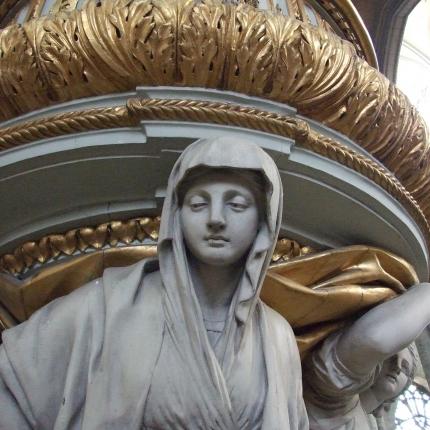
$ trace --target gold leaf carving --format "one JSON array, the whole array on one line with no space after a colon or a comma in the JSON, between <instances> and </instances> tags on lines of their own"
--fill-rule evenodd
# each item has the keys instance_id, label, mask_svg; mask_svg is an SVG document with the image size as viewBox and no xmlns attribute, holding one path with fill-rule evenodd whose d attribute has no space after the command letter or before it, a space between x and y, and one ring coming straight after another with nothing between
<instances>
[{"instance_id":1,"label":"gold leaf carving","mask_svg":"<svg viewBox=\"0 0 430 430\"><path fill-rule=\"evenodd\" d=\"M23 30L19 25L13 25L8 27L0 32L0 115L5 118L15 116L22 112L37 109L41 104L49 104L52 102L47 95L47 90L37 66L36 55Z\"/></svg>"},{"instance_id":2,"label":"gold leaf carving","mask_svg":"<svg viewBox=\"0 0 430 430\"><path fill-rule=\"evenodd\" d=\"M352 46L338 38L334 38L328 33L323 30L302 26L298 47L299 57L299 63L303 68L297 71L294 79L292 95L287 91L284 97L288 97L288 102L297 106L299 111L306 115L315 116L323 111L322 106L331 106L339 101L352 86L354 60L355 56Z\"/></svg>"},{"instance_id":3,"label":"gold leaf carving","mask_svg":"<svg viewBox=\"0 0 430 430\"><path fill-rule=\"evenodd\" d=\"M37 241L27 242L16 248L13 253L0 256L0 272L18 275L33 267L37 264L43 264L53 261L62 256L69 256L91 251L95 251L105 247L117 247L121 245L129 245L133 243L140 245L146 240L157 241L160 222L160 217L144 217L131 219L124 221L114 221L96 226L84 227L71 230L63 234L53 234L45 236ZM273 263L287 261L292 258L313 253L313 249L307 246L303 246L291 239L280 239L277 244L272 259Z\"/></svg>"},{"instance_id":4,"label":"gold leaf carving","mask_svg":"<svg viewBox=\"0 0 430 430\"><path fill-rule=\"evenodd\" d=\"M37 263L42 264L56 259L62 256L69 256L89 250L97 250L106 246L115 247L121 244L130 244L135 241L141 244L145 239L156 240L158 236L159 222L159 217L153 218L137 218L124 221L113 221L109 223L105 223L95 227L86 227L70 230L63 234L54 234L46 236L37 241L27 242L16 248L12 254L7 254L0 257L0 271L16 275L22 273L26 270L33 267Z\"/></svg>"},{"instance_id":5,"label":"gold leaf carving","mask_svg":"<svg viewBox=\"0 0 430 430\"><path fill-rule=\"evenodd\" d=\"M387 166L402 182L430 217L430 146L424 122L403 95L379 73L359 58L353 45L324 30L274 12L264 12L242 2L236 4L215 0L101 0L88 2L83 9L60 13L53 17L44 17L27 22L21 27L12 25L0 32L0 121L54 103L81 97L133 90L140 85L173 85L198 86L235 91L267 98L292 105L301 114L320 121L351 138ZM37 133L40 138L55 135L55 128L64 128L68 132L109 127L106 117L111 114L112 125L133 120L133 115L123 109L120 113L95 111L82 118L66 116L25 131L7 130L0 144L3 149L33 140ZM342 18L341 0L324 0L327 8ZM198 120L209 114L206 107L195 105L192 117ZM258 126L279 128L271 118L265 118ZM149 111L166 111L166 107L153 104ZM341 25L352 29L353 15ZM229 121L237 120L238 113L229 110ZM175 110L176 117L185 114ZM217 120L212 109L211 117Z\"/></svg>"},{"instance_id":6,"label":"gold leaf carving","mask_svg":"<svg viewBox=\"0 0 430 430\"><path fill-rule=\"evenodd\" d=\"M196 86L209 87L218 87L222 85L222 81L224 69L224 58L229 43L228 36L229 38L228 5L222 4L212 8L213 4L212 0L208 0L201 3L194 5L181 14L181 21L178 27L179 34L178 39L178 63L181 76L181 83L186 84L190 82L194 82Z\"/></svg>"},{"instance_id":7,"label":"gold leaf carving","mask_svg":"<svg viewBox=\"0 0 430 430\"><path fill-rule=\"evenodd\" d=\"M166 84L175 78L175 51L174 47L175 21L175 8L167 1L148 1L106 0L102 2L89 2L83 10L60 16L53 19L45 20L43 27L43 34L40 40L41 66L44 70L50 86L58 92L57 100L66 100L92 94L103 94L114 91L124 91L142 84Z\"/></svg>"},{"instance_id":8,"label":"gold leaf carving","mask_svg":"<svg viewBox=\"0 0 430 430\"><path fill-rule=\"evenodd\" d=\"M62 101L70 99L72 97L80 98L85 96L88 90L83 84L76 85L76 81L82 83L88 82L87 76L87 72L84 66L84 58L79 55L75 48L76 42L79 38L77 21L72 19L62 19L58 17L52 20L46 20L42 32L40 27L29 24L26 26L28 33L36 33L34 36L41 39L37 46L40 46L40 66L43 71L50 89L55 100Z\"/></svg>"},{"instance_id":9,"label":"gold leaf carving","mask_svg":"<svg viewBox=\"0 0 430 430\"><path fill-rule=\"evenodd\" d=\"M319 4L323 7L337 24L342 32L346 40L352 43L357 52L358 56L365 60L373 67L378 68L378 63L371 39L366 29L363 25L360 17L351 0L319 0Z\"/></svg>"},{"instance_id":10,"label":"gold leaf carving","mask_svg":"<svg viewBox=\"0 0 430 430\"><path fill-rule=\"evenodd\" d=\"M371 148L367 148L370 142L367 136L370 130L374 130L374 127L378 127L378 117L385 106L380 102L387 97L389 88L388 80L374 69L370 68L362 61L357 60L354 65L354 71L353 78L350 83L351 89L345 98L341 99L334 105L332 109L328 106L331 114L328 118L326 113L319 116L323 119L326 115L324 122L329 126L347 135L356 142L360 142L364 148L375 151L376 147L375 142L384 140L383 136L375 137L372 141ZM377 131L381 134L381 129ZM386 143L382 144L385 148ZM391 133L389 138L393 137Z\"/></svg>"},{"instance_id":11,"label":"gold leaf carving","mask_svg":"<svg viewBox=\"0 0 430 430\"><path fill-rule=\"evenodd\" d=\"M50 11L51 14L57 14L58 12L67 11L71 11L75 9L78 3L78 0L56 0L53 6Z\"/></svg>"},{"instance_id":12,"label":"gold leaf carving","mask_svg":"<svg viewBox=\"0 0 430 430\"><path fill-rule=\"evenodd\" d=\"M279 240L278 239L272 258L272 262L279 263L290 260L290 259L314 253L315 251L310 247L301 245L296 241L289 239L284 238Z\"/></svg>"},{"instance_id":13,"label":"gold leaf carving","mask_svg":"<svg viewBox=\"0 0 430 430\"><path fill-rule=\"evenodd\" d=\"M230 44L227 48L226 54L224 87L231 90L251 94L259 94L263 93L268 81L268 77L271 75L273 54L274 49L273 42L267 35L266 28L266 23L267 19L265 14L245 4L240 4L235 8L231 8L229 27L230 31Z\"/></svg>"}]
</instances>

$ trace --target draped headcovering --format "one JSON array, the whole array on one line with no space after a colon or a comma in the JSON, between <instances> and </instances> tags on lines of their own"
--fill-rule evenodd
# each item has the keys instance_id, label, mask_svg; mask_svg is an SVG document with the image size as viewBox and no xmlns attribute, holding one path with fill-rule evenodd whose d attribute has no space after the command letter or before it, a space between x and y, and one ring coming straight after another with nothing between
<instances>
[{"instance_id":1,"label":"draped headcovering","mask_svg":"<svg viewBox=\"0 0 430 430\"><path fill-rule=\"evenodd\" d=\"M226 384L232 372L240 372L236 360L252 345L251 320L257 303L260 290L269 265L280 226L282 207L282 187L278 170L272 158L256 145L233 137L220 137L213 139L202 139L187 147L175 164L170 176L161 219L158 250L161 276L166 293L164 305L167 323L185 363L191 363L190 372L207 387L212 387L218 391L217 395L210 390L204 390L201 395L207 396L208 403L214 403L214 398L220 398L224 404L219 406L221 410L231 409L230 401ZM180 221L180 210L178 198L178 186L190 171L197 167L211 169L251 170L260 174L265 186L264 214L258 231L249 252L244 269L231 305L229 315L221 342L221 356L216 357L208 339L200 307L192 283ZM224 423L225 428L234 428L234 419Z\"/></svg>"},{"instance_id":2,"label":"draped headcovering","mask_svg":"<svg viewBox=\"0 0 430 430\"><path fill-rule=\"evenodd\" d=\"M168 182L167 194L163 208L159 236L158 253L162 270L163 283L169 286L169 281L176 285L169 287L180 293L186 294L186 290L191 286L191 281L185 268L187 265L179 219L179 211L177 191L180 183L193 168L200 167L215 169L224 168L238 170L250 170L260 173L265 184L266 198L264 205L264 216L260 228L248 257L245 270L246 274L242 279L238 288L239 292L236 315L242 322L246 320L253 308L269 265L280 226L282 211L282 185L278 170L272 158L257 145L246 141L231 137L219 137L212 139L202 139L187 147L174 166ZM172 263L171 258L175 264L183 264L174 268L164 262Z\"/></svg>"}]
</instances>

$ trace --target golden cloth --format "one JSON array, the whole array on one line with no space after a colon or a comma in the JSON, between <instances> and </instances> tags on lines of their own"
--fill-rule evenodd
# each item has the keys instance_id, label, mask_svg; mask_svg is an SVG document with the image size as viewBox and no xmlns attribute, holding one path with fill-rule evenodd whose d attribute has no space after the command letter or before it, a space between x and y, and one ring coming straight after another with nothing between
<instances>
[{"instance_id":1,"label":"golden cloth","mask_svg":"<svg viewBox=\"0 0 430 430\"><path fill-rule=\"evenodd\" d=\"M395 296L419 281L412 266L401 258L380 249L364 246L350 246L297 258L287 262L271 266L266 277L261 295L262 300L285 317L294 329L302 357L316 344L332 332L346 324L370 308ZM64 295L101 276L105 268L130 265L144 258L156 255L156 247L143 245L107 249L65 260L41 269L23 280L19 280L9 275L0 274L0 327L6 328L25 320L38 309L56 298Z\"/></svg>"}]
</instances>

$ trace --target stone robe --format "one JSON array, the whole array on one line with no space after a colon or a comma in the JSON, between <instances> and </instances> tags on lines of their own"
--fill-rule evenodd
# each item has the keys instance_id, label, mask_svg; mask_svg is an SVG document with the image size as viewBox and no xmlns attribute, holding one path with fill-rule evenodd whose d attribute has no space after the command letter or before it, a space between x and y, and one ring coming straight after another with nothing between
<instances>
[{"instance_id":1,"label":"stone robe","mask_svg":"<svg viewBox=\"0 0 430 430\"><path fill-rule=\"evenodd\" d=\"M342 334L341 330L325 339L322 346L313 351L306 361L304 372L304 391L305 401L309 417L310 430L370 430L374 428L371 417L366 413L361 404L359 394L367 389L374 383L374 379L380 370L380 364L368 375L357 375L350 372L337 357L336 350L337 341Z\"/></svg>"}]
</instances>

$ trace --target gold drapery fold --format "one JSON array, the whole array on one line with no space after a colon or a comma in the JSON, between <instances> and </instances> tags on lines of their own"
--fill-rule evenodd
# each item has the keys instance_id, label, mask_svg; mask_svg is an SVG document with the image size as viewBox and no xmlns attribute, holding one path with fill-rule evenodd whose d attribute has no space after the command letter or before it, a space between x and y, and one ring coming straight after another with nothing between
<instances>
[{"instance_id":1,"label":"gold drapery fold","mask_svg":"<svg viewBox=\"0 0 430 430\"><path fill-rule=\"evenodd\" d=\"M283 315L290 323L295 331L300 351L303 357L316 344L332 332L347 324L372 307L395 296L419 281L412 266L401 258L380 249L364 246L350 246L297 258L287 262L271 266L266 277L261 295L262 300ZM4 274L0 275L0 326L9 327L25 320L38 309L56 298L65 295L96 278L101 276L105 268L130 265L142 259L156 255L156 246L140 245L106 249L68 259L40 269L22 280Z\"/></svg>"},{"instance_id":2,"label":"gold drapery fold","mask_svg":"<svg viewBox=\"0 0 430 430\"><path fill-rule=\"evenodd\" d=\"M412 266L401 258L380 249L364 246L351 246L313 254L271 267L267 275L261 297L266 303L284 316L294 328L302 357L316 344L329 334L355 319L365 311L395 296L419 281Z\"/></svg>"}]
</instances>

